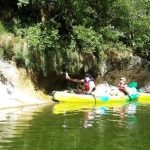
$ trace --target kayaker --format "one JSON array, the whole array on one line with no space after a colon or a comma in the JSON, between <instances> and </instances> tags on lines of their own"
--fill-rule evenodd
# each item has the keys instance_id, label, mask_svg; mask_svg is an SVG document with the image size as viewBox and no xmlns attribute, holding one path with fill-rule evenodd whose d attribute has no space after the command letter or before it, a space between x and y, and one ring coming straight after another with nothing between
<instances>
[{"instance_id":1,"label":"kayaker","mask_svg":"<svg viewBox=\"0 0 150 150\"><path fill-rule=\"evenodd\" d=\"M66 73L66 79L71 81L74 82L79 83L83 83L84 85L84 93L87 94L91 94L95 89L95 85L94 78L91 78L93 77L89 74L86 74L84 79L78 80L80 79L75 79L69 78L71 77L67 74L69 73Z\"/></svg>"},{"instance_id":2,"label":"kayaker","mask_svg":"<svg viewBox=\"0 0 150 150\"><path fill-rule=\"evenodd\" d=\"M119 91L125 94L125 95L129 95L127 88L126 79L125 77L121 77L119 81L118 87Z\"/></svg>"}]
</instances>

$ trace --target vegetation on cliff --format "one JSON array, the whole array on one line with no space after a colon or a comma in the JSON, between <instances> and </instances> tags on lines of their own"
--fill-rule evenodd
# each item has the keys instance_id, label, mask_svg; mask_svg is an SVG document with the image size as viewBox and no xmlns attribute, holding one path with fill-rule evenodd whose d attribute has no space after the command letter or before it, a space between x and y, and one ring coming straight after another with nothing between
<instances>
[{"instance_id":1,"label":"vegetation on cliff","mask_svg":"<svg viewBox=\"0 0 150 150\"><path fill-rule=\"evenodd\" d=\"M67 71L74 73L81 73L90 72L96 75L101 73L101 65L104 61L113 60L113 59L126 61L133 53L149 60L150 60L150 4L150 0L16 0L12 1L8 0L1 0L0 5L0 56L6 59L12 59L16 61L18 65L24 67L28 70L39 73L46 76L52 73L59 73Z\"/></svg>"}]
</instances>

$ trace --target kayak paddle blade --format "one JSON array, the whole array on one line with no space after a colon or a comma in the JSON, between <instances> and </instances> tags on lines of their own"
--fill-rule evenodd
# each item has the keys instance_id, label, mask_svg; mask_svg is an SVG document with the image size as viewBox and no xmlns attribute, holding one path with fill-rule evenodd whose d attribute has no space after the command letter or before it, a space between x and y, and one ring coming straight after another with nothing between
<instances>
[{"instance_id":1,"label":"kayak paddle blade","mask_svg":"<svg viewBox=\"0 0 150 150\"><path fill-rule=\"evenodd\" d=\"M128 87L133 88L137 88L138 84L137 82L130 82L128 85Z\"/></svg>"}]
</instances>

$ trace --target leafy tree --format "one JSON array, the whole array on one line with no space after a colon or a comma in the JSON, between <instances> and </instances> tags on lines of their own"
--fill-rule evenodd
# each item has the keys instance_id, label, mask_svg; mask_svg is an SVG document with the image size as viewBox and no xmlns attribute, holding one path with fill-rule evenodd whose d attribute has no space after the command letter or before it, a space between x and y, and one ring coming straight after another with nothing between
<instances>
[{"instance_id":1,"label":"leafy tree","mask_svg":"<svg viewBox=\"0 0 150 150\"><path fill-rule=\"evenodd\" d=\"M15 35L28 41L28 49L26 52L27 55L22 55L21 59L26 59L26 66L35 70L43 72L43 74L47 74L52 71L64 71L67 67L72 72L78 72L82 70L86 71L91 70L91 65L85 60L90 58L91 63L97 71L98 73L100 64L105 60L109 59L108 51L122 52L132 48L134 50L135 54L149 59L150 53L149 45L150 41L149 29L150 23L150 1L148 0L76 0L18 0L12 1L4 0L0 2L6 8L10 7L14 11L10 14L13 14L12 20ZM20 57L22 53L18 54L15 54Z\"/></svg>"}]
</instances>

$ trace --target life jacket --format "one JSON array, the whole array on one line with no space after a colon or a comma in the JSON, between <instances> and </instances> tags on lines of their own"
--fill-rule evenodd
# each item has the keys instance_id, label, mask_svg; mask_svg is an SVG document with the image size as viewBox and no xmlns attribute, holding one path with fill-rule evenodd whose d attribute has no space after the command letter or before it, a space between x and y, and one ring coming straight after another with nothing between
<instances>
[{"instance_id":1,"label":"life jacket","mask_svg":"<svg viewBox=\"0 0 150 150\"><path fill-rule=\"evenodd\" d=\"M118 88L120 91L124 91L125 89L125 84L121 83L119 83Z\"/></svg>"},{"instance_id":2,"label":"life jacket","mask_svg":"<svg viewBox=\"0 0 150 150\"><path fill-rule=\"evenodd\" d=\"M91 80L87 81L85 81L84 84L85 91L88 92L90 89L90 82Z\"/></svg>"},{"instance_id":3,"label":"life jacket","mask_svg":"<svg viewBox=\"0 0 150 150\"><path fill-rule=\"evenodd\" d=\"M90 89L90 82L93 81L95 85L95 83L94 80L88 80L90 81L85 81L84 84L84 88L87 93ZM92 90L94 90L95 87L94 86Z\"/></svg>"},{"instance_id":4,"label":"life jacket","mask_svg":"<svg viewBox=\"0 0 150 150\"><path fill-rule=\"evenodd\" d=\"M126 84L120 83L118 87L118 89L126 95L127 93L125 89Z\"/></svg>"}]
</instances>

